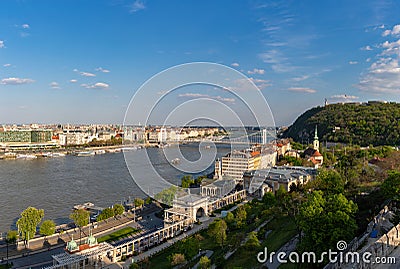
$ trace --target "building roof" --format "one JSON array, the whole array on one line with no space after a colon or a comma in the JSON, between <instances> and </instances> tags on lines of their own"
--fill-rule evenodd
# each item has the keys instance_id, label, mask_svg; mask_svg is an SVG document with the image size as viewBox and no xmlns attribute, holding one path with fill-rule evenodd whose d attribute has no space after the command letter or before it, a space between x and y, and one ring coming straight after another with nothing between
<instances>
[{"instance_id":1,"label":"building roof","mask_svg":"<svg viewBox=\"0 0 400 269\"><path fill-rule=\"evenodd\" d=\"M319 156L317 157L322 156L320 152L317 150L313 153L312 157L313 156L316 157Z\"/></svg>"}]
</instances>

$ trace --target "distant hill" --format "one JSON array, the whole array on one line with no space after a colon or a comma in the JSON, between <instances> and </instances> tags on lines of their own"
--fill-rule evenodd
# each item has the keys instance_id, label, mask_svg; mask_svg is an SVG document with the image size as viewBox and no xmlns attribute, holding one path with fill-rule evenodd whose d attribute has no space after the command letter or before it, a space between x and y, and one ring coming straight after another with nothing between
<instances>
[{"instance_id":1,"label":"distant hill","mask_svg":"<svg viewBox=\"0 0 400 269\"><path fill-rule=\"evenodd\" d=\"M400 145L400 103L387 103L371 101L367 103L345 103L331 104L324 107L316 107L310 109L297 118L295 122L281 135L284 137L292 137L296 142L312 143L314 135L315 126L318 125L318 135L321 142L340 142L348 144L355 144L363 146L374 145Z\"/></svg>"}]
</instances>

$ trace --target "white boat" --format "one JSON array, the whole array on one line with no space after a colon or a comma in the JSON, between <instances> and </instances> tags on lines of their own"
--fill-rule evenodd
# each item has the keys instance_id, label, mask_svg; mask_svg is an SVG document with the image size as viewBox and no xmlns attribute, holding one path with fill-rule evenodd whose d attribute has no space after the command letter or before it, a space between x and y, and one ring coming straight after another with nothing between
<instances>
[{"instance_id":1,"label":"white boat","mask_svg":"<svg viewBox=\"0 0 400 269\"><path fill-rule=\"evenodd\" d=\"M75 155L80 157L93 156L95 155L95 152L93 151L83 151L79 152L76 152Z\"/></svg>"},{"instance_id":2,"label":"white boat","mask_svg":"<svg viewBox=\"0 0 400 269\"><path fill-rule=\"evenodd\" d=\"M17 154L16 157L18 159L37 159L37 156L32 154Z\"/></svg>"},{"instance_id":3,"label":"white boat","mask_svg":"<svg viewBox=\"0 0 400 269\"><path fill-rule=\"evenodd\" d=\"M63 157L67 155L65 153L57 152L45 152L47 153L43 153L42 156L45 157Z\"/></svg>"},{"instance_id":4,"label":"white boat","mask_svg":"<svg viewBox=\"0 0 400 269\"><path fill-rule=\"evenodd\" d=\"M171 163L174 164L178 164L180 161L180 159L178 158L176 158L172 160Z\"/></svg>"}]
</instances>

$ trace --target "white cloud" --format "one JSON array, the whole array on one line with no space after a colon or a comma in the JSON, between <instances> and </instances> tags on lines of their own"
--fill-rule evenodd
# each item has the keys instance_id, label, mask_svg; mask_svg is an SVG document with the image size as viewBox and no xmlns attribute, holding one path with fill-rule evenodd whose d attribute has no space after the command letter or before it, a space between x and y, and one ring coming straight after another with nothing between
<instances>
[{"instance_id":1,"label":"white cloud","mask_svg":"<svg viewBox=\"0 0 400 269\"><path fill-rule=\"evenodd\" d=\"M5 48L4 41L2 40L0 40L0 48Z\"/></svg>"},{"instance_id":2,"label":"white cloud","mask_svg":"<svg viewBox=\"0 0 400 269\"><path fill-rule=\"evenodd\" d=\"M363 91L378 93L382 94L385 93L393 93L400 94L400 39L394 42L386 41L377 47L383 50L377 54L377 59L371 63L370 67L361 75L359 83L355 85L358 88ZM394 27L395 32L397 28Z\"/></svg>"},{"instance_id":3,"label":"white cloud","mask_svg":"<svg viewBox=\"0 0 400 269\"><path fill-rule=\"evenodd\" d=\"M349 61L349 64L352 65L358 64L358 62L356 61Z\"/></svg>"},{"instance_id":4,"label":"white cloud","mask_svg":"<svg viewBox=\"0 0 400 269\"><path fill-rule=\"evenodd\" d=\"M367 46L360 48L360 49L365 51L369 51L373 50L371 46L367 45Z\"/></svg>"},{"instance_id":5,"label":"white cloud","mask_svg":"<svg viewBox=\"0 0 400 269\"><path fill-rule=\"evenodd\" d=\"M262 60L262 61L271 65L272 70L278 73L283 73L292 71L296 68L289 63L288 58L284 57L282 53L277 50L273 49L263 53L259 54L259 56Z\"/></svg>"},{"instance_id":6,"label":"white cloud","mask_svg":"<svg viewBox=\"0 0 400 269\"><path fill-rule=\"evenodd\" d=\"M24 29L29 29L30 27L30 25L28 24L23 24L20 26Z\"/></svg>"},{"instance_id":7,"label":"white cloud","mask_svg":"<svg viewBox=\"0 0 400 269\"><path fill-rule=\"evenodd\" d=\"M296 77L292 78L292 80L297 82L306 80L306 79L310 78L310 75L302 75L304 76Z\"/></svg>"},{"instance_id":8,"label":"white cloud","mask_svg":"<svg viewBox=\"0 0 400 269\"><path fill-rule=\"evenodd\" d=\"M296 92L307 93L314 93L318 92L314 89L305 87L292 87L287 89L290 91Z\"/></svg>"},{"instance_id":9,"label":"white cloud","mask_svg":"<svg viewBox=\"0 0 400 269\"><path fill-rule=\"evenodd\" d=\"M79 72L79 70L75 68L74 70L73 68L73 72Z\"/></svg>"},{"instance_id":10,"label":"white cloud","mask_svg":"<svg viewBox=\"0 0 400 269\"><path fill-rule=\"evenodd\" d=\"M130 13L134 13L141 10L145 9L146 7L144 3L144 1L140 0L136 0L130 7Z\"/></svg>"},{"instance_id":11,"label":"white cloud","mask_svg":"<svg viewBox=\"0 0 400 269\"><path fill-rule=\"evenodd\" d=\"M239 67L240 66L239 63L235 62L230 65L234 67Z\"/></svg>"},{"instance_id":12,"label":"white cloud","mask_svg":"<svg viewBox=\"0 0 400 269\"><path fill-rule=\"evenodd\" d=\"M96 75L92 73L86 72L80 72L80 75L87 77L95 77Z\"/></svg>"},{"instance_id":13,"label":"white cloud","mask_svg":"<svg viewBox=\"0 0 400 269\"><path fill-rule=\"evenodd\" d=\"M382 37L383 35L384 37L390 35L395 36L399 36L400 34L400 25L396 25L391 29L393 30L386 30L382 33Z\"/></svg>"},{"instance_id":14,"label":"white cloud","mask_svg":"<svg viewBox=\"0 0 400 269\"><path fill-rule=\"evenodd\" d=\"M58 83L56 82L52 82L49 84L52 89L61 89Z\"/></svg>"},{"instance_id":15,"label":"white cloud","mask_svg":"<svg viewBox=\"0 0 400 269\"><path fill-rule=\"evenodd\" d=\"M329 98L334 99L341 99L354 100L360 98L357 96L349 95L345 94L342 94L338 95L334 95Z\"/></svg>"},{"instance_id":16,"label":"white cloud","mask_svg":"<svg viewBox=\"0 0 400 269\"><path fill-rule=\"evenodd\" d=\"M233 86L231 86L227 87L228 90L237 91L244 91L257 90L261 90L269 86L271 86L270 81L262 79L258 79L250 77L249 78L245 79L247 78L239 79L235 80ZM256 87L253 86L255 85Z\"/></svg>"},{"instance_id":17,"label":"white cloud","mask_svg":"<svg viewBox=\"0 0 400 269\"><path fill-rule=\"evenodd\" d=\"M261 75L265 73L265 70L263 69L259 69L255 68L252 70L250 70L246 73L251 74L257 74Z\"/></svg>"},{"instance_id":18,"label":"white cloud","mask_svg":"<svg viewBox=\"0 0 400 269\"><path fill-rule=\"evenodd\" d=\"M218 96L213 96L205 94L195 93L182 93L184 94L179 94L178 97L185 98L193 99L198 98L204 98L216 100L227 103L234 103L235 101L235 99L233 98L229 98Z\"/></svg>"},{"instance_id":19,"label":"white cloud","mask_svg":"<svg viewBox=\"0 0 400 269\"><path fill-rule=\"evenodd\" d=\"M83 84L79 85L87 89L105 89L109 88L109 84L101 82L98 82L94 84Z\"/></svg>"},{"instance_id":20,"label":"white cloud","mask_svg":"<svg viewBox=\"0 0 400 269\"><path fill-rule=\"evenodd\" d=\"M33 80L28 78L24 78L8 77L10 78L5 78L0 81L0 84L7 85L17 85L33 83L35 81Z\"/></svg>"},{"instance_id":21,"label":"white cloud","mask_svg":"<svg viewBox=\"0 0 400 269\"><path fill-rule=\"evenodd\" d=\"M4 67L10 67L12 65L8 63L7 64L3 64Z\"/></svg>"},{"instance_id":22,"label":"white cloud","mask_svg":"<svg viewBox=\"0 0 400 269\"><path fill-rule=\"evenodd\" d=\"M72 83L76 83L78 81L75 79L71 79L70 82Z\"/></svg>"},{"instance_id":23,"label":"white cloud","mask_svg":"<svg viewBox=\"0 0 400 269\"><path fill-rule=\"evenodd\" d=\"M105 73L109 73L110 71L101 67L99 67L94 70Z\"/></svg>"}]
</instances>

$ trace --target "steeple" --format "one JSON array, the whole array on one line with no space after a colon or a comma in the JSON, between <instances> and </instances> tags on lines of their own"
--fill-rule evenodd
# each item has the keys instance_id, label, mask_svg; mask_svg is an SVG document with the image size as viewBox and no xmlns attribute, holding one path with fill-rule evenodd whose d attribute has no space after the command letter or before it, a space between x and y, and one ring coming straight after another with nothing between
<instances>
[{"instance_id":1,"label":"steeple","mask_svg":"<svg viewBox=\"0 0 400 269\"><path fill-rule=\"evenodd\" d=\"M313 145L314 150L318 150L319 152L319 142L317 130L317 124L315 127L315 134L314 138Z\"/></svg>"}]
</instances>

